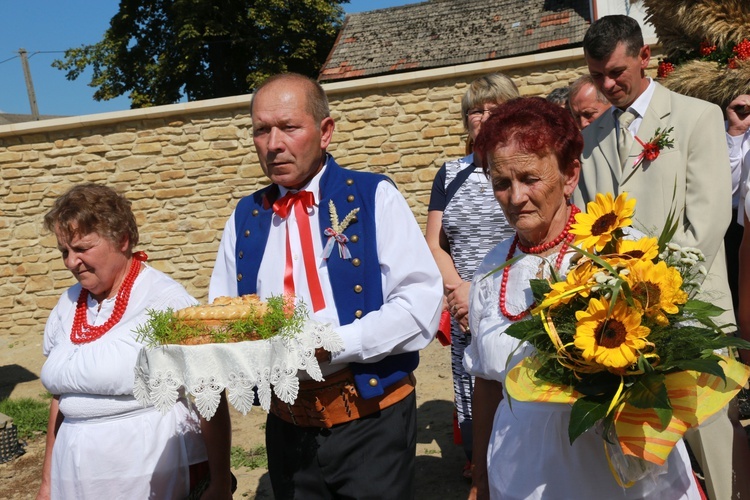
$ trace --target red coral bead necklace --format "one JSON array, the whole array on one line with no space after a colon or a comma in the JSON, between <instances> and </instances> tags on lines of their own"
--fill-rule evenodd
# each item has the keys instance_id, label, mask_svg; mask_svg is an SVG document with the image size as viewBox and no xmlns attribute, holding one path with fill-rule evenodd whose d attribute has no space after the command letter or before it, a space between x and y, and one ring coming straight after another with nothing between
<instances>
[{"instance_id":1,"label":"red coral bead necklace","mask_svg":"<svg viewBox=\"0 0 750 500\"><path fill-rule=\"evenodd\" d=\"M104 324L97 326L88 325L87 317L87 300L89 292L83 287L78 298L70 337L73 344L82 344L91 342L100 338L121 320L127 307L134 282L140 272L141 262L145 262L148 257L144 252L133 252L131 265L116 295L113 313Z\"/></svg>"},{"instance_id":2,"label":"red coral bead necklace","mask_svg":"<svg viewBox=\"0 0 750 500\"><path fill-rule=\"evenodd\" d=\"M526 247L520 243L518 233L515 235L507 256L506 261L512 259L517 248L527 254L539 254L549 250L557 246L558 244L563 243L555 262L555 268L559 270L570 242L574 239L574 235L569 233L570 227L575 221L575 217L580 211L575 205L571 205L571 212L564 229L557 237L550 241L537 246ZM503 270L499 296L499 306L502 314L511 321L517 321L528 315L534 304L518 314L512 314L507 310L506 306L507 284L511 265L507 265Z\"/></svg>"}]
</instances>

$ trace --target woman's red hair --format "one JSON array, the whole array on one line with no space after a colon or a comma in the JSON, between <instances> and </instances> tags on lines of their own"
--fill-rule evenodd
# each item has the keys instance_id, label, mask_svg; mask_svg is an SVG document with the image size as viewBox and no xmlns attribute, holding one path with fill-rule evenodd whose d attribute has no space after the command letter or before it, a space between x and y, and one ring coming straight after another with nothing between
<instances>
[{"instance_id":1,"label":"woman's red hair","mask_svg":"<svg viewBox=\"0 0 750 500\"><path fill-rule=\"evenodd\" d=\"M479 154L483 160L482 164L486 174L489 172L487 155L500 147L514 145L522 151L540 156L551 154L557 158L560 170L565 171L575 160L579 160L583 147L583 139L569 111L542 98L530 97L510 100L496 107L482 126L474 147L475 154Z\"/></svg>"}]
</instances>

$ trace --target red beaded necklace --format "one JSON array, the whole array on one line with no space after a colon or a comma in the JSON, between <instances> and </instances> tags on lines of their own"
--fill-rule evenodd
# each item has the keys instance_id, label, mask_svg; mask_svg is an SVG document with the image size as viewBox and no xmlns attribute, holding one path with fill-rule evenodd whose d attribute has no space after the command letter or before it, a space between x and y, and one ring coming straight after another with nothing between
<instances>
[{"instance_id":1,"label":"red beaded necklace","mask_svg":"<svg viewBox=\"0 0 750 500\"><path fill-rule=\"evenodd\" d=\"M507 256L506 261L512 259L515 253L517 247L523 252L529 254L539 254L544 252L553 248L562 242L563 243L555 262L555 268L560 269L565 254L570 242L574 239L574 235L569 233L571 224L575 222L575 215L581 211L575 205L571 205L571 212L565 227L563 231L555 239L537 246L526 247L521 244L517 233L515 235ZM499 296L499 306L502 314L511 321L517 321L529 314L533 304L528 308L518 314L512 314L507 310L506 305L507 284L511 265L507 265L503 270Z\"/></svg>"},{"instance_id":2,"label":"red beaded necklace","mask_svg":"<svg viewBox=\"0 0 750 500\"><path fill-rule=\"evenodd\" d=\"M132 260L130 268L122 283L115 299L115 304L113 312L109 319L104 324L97 326L92 326L88 324L87 317L87 300L89 293L87 289L82 289L79 295L70 337L73 344L82 344L91 342L101 337L120 321L127 307L134 282L140 271L141 262L147 261L148 256L143 252L135 252L132 256Z\"/></svg>"}]
</instances>

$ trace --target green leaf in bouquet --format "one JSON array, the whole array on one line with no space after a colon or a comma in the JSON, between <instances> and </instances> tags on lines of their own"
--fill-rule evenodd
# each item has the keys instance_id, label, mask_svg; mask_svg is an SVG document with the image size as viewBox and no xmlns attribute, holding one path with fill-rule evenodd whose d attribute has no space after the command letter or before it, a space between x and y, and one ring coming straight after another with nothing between
<instances>
[{"instance_id":1,"label":"green leaf in bouquet","mask_svg":"<svg viewBox=\"0 0 750 500\"><path fill-rule=\"evenodd\" d=\"M610 400L617 391L621 381L621 377L617 376L605 371L584 376L574 385L574 389L578 392L587 396L607 396Z\"/></svg>"},{"instance_id":2,"label":"green leaf in bouquet","mask_svg":"<svg viewBox=\"0 0 750 500\"><path fill-rule=\"evenodd\" d=\"M672 326L664 328L654 328L649 336L649 340L655 344L655 352L659 355L663 372L665 367L670 367L679 361L704 358L703 353L707 350L711 350L723 347L714 331L698 325L683 325L678 327Z\"/></svg>"},{"instance_id":3,"label":"green leaf in bouquet","mask_svg":"<svg viewBox=\"0 0 750 500\"><path fill-rule=\"evenodd\" d=\"M521 254L517 255L501 264L501 265L493 269L483 276L482 279L483 280L501 271L505 268L513 264L523 258L528 254Z\"/></svg>"},{"instance_id":4,"label":"green leaf in bouquet","mask_svg":"<svg viewBox=\"0 0 750 500\"><path fill-rule=\"evenodd\" d=\"M570 248L594 261L599 267L603 268L609 272L613 276L617 276L618 274L612 266L606 261L597 255L586 251L579 247L571 244L569 247Z\"/></svg>"},{"instance_id":5,"label":"green leaf in bouquet","mask_svg":"<svg viewBox=\"0 0 750 500\"><path fill-rule=\"evenodd\" d=\"M663 430L667 428L672 418L673 414L673 410L670 408L666 409L662 408L653 408L660 421L661 427L662 428L658 430Z\"/></svg>"},{"instance_id":6,"label":"green leaf in bouquet","mask_svg":"<svg viewBox=\"0 0 750 500\"><path fill-rule=\"evenodd\" d=\"M540 368L536 371L535 376L540 380L554 385L565 386L572 386L579 381L578 380L572 371L564 369L555 356L544 359Z\"/></svg>"},{"instance_id":7,"label":"green leaf in bouquet","mask_svg":"<svg viewBox=\"0 0 750 500\"><path fill-rule=\"evenodd\" d=\"M720 315L725 312L725 310L713 304L697 299L690 299L683 306L683 312L689 313L691 316L696 318L701 317L715 317Z\"/></svg>"},{"instance_id":8,"label":"green leaf in bouquet","mask_svg":"<svg viewBox=\"0 0 750 500\"><path fill-rule=\"evenodd\" d=\"M674 367L680 370L690 370L705 373L719 377L726 383L725 373L719 362L721 358L711 353L709 358L697 359L681 360L674 363Z\"/></svg>"},{"instance_id":9,"label":"green leaf in bouquet","mask_svg":"<svg viewBox=\"0 0 750 500\"><path fill-rule=\"evenodd\" d=\"M639 370L645 373L650 373L654 371L654 369L652 365L648 361L645 356L641 355L640 357L639 355L637 362L637 366Z\"/></svg>"},{"instance_id":10,"label":"green leaf in bouquet","mask_svg":"<svg viewBox=\"0 0 750 500\"><path fill-rule=\"evenodd\" d=\"M651 372L637 377L635 381L628 390L627 402L635 407L643 409L654 408L661 408L666 409L671 407L669 400L665 383L665 375L658 372Z\"/></svg>"},{"instance_id":11,"label":"green leaf in bouquet","mask_svg":"<svg viewBox=\"0 0 750 500\"><path fill-rule=\"evenodd\" d=\"M747 341L741 338L728 335L724 335L717 339L721 343L723 347L732 347L740 349L750 349L750 342Z\"/></svg>"},{"instance_id":12,"label":"green leaf in bouquet","mask_svg":"<svg viewBox=\"0 0 750 500\"><path fill-rule=\"evenodd\" d=\"M592 397L586 396L578 399L572 406L568 432L571 445L578 437L589 429L600 420L606 416L610 401L609 399L601 397Z\"/></svg>"},{"instance_id":13,"label":"green leaf in bouquet","mask_svg":"<svg viewBox=\"0 0 750 500\"><path fill-rule=\"evenodd\" d=\"M676 197L677 183L676 177L673 187L672 201L670 209L668 213L661 233L658 238L658 247L660 255L665 250L669 242L671 242L680 224L680 220L675 201Z\"/></svg>"},{"instance_id":14,"label":"green leaf in bouquet","mask_svg":"<svg viewBox=\"0 0 750 500\"><path fill-rule=\"evenodd\" d=\"M622 290L623 295L627 304L631 307L635 307L635 303L632 295L632 291L630 285L625 280L620 280L618 283Z\"/></svg>"},{"instance_id":15,"label":"green leaf in bouquet","mask_svg":"<svg viewBox=\"0 0 750 500\"><path fill-rule=\"evenodd\" d=\"M547 335L542 324L541 319L537 316L533 316L524 320L515 322L508 327L503 333L507 334L512 337L521 340L528 341L537 336L543 336L547 337Z\"/></svg>"},{"instance_id":16,"label":"green leaf in bouquet","mask_svg":"<svg viewBox=\"0 0 750 500\"><path fill-rule=\"evenodd\" d=\"M549 281L542 279L530 279L529 282L533 295L535 303L540 304L544 299L547 293L551 292L551 287Z\"/></svg>"},{"instance_id":17,"label":"green leaf in bouquet","mask_svg":"<svg viewBox=\"0 0 750 500\"><path fill-rule=\"evenodd\" d=\"M662 426L662 431L668 425L672 417L673 412L669 399L665 382L665 377L662 373L652 372L638 377L628 391L625 401L633 406L643 409L653 409L659 418Z\"/></svg>"}]
</instances>

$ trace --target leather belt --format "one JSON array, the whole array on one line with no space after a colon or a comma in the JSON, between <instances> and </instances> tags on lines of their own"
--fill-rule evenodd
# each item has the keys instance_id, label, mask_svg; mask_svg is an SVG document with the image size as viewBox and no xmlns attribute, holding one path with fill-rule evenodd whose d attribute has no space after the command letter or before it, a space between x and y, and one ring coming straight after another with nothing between
<instances>
[{"instance_id":1,"label":"leather belt","mask_svg":"<svg viewBox=\"0 0 750 500\"><path fill-rule=\"evenodd\" d=\"M326 376L325 382L306 381L300 382L300 388L294 404L288 404L277 398L275 393L272 397L270 412L279 418L296 426L326 428L359 419L377 412L399 402L414 391L416 381L413 372L385 389L384 394L375 398L365 399L358 394L351 370L347 368Z\"/></svg>"}]
</instances>

